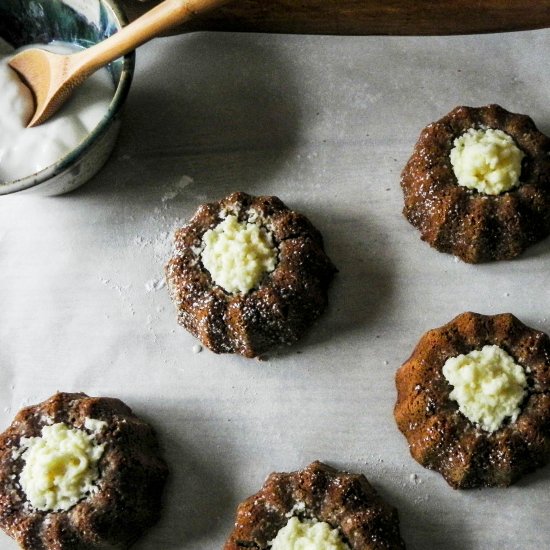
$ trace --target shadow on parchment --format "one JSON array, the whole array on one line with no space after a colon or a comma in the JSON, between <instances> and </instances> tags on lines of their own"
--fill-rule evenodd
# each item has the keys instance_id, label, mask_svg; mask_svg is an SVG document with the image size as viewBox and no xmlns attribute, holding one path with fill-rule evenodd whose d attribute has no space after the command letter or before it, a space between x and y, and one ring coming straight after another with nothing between
<instances>
[{"instance_id":1,"label":"shadow on parchment","mask_svg":"<svg viewBox=\"0 0 550 550\"><path fill-rule=\"evenodd\" d=\"M307 213L311 220L324 236L325 250L339 271L336 275L329 290L329 306L319 319L295 346L278 348L271 356L282 357L304 351L309 347L325 342L339 342L346 333L363 332L376 321L391 300L394 287L394 272L392 255L386 246L383 255L379 253L387 237L371 218L354 216L346 217L341 213L332 212L329 204L323 212L313 212L305 206L296 205L297 209Z\"/></svg>"},{"instance_id":2,"label":"shadow on parchment","mask_svg":"<svg viewBox=\"0 0 550 550\"><path fill-rule=\"evenodd\" d=\"M292 152L301 130L301 109L294 66L267 39L244 34L196 33L191 35L168 38L170 46L162 42L162 62L154 66L148 55L143 62L138 50L136 73L125 110L118 144L111 158L97 177L66 197L95 197L103 199L128 199L140 209L139 196L152 193L162 185L161 178L187 174L199 183L209 201L239 189L254 192L255 183L271 176Z\"/></svg>"},{"instance_id":3,"label":"shadow on parchment","mask_svg":"<svg viewBox=\"0 0 550 550\"><path fill-rule=\"evenodd\" d=\"M209 433L206 429L198 436L185 428L195 417L209 414L199 402L182 400L167 402L149 402L143 408L148 414L139 414L154 426L160 441L163 455L169 467L170 472L163 498L163 507L160 520L135 546L136 550L154 547L166 550L179 550L184 547L189 548L201 548L201 538L225 540L232 526L235 512L235 499L231 485L230 456L234 454L234 449L217 441L214 433ZM169 417L171 422L161 425L153 420L160 417Z\"/></svg>"}]
</instances>

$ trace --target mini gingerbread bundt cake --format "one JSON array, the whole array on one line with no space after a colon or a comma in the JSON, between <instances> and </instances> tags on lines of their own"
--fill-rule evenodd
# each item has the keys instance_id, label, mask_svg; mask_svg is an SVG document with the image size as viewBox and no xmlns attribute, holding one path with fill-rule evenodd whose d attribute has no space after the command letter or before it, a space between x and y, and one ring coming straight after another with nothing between
<instances>
[{"instance_id":1,"label":"mini gingerbread bundt cake","mask_svg":"<svg viewBox=\"0 0 550 550\"><path fill-rule=\"evenodd\" d=\"M312 540L317 543L316 548L327 550L394 550L406 548L399 534L399 523L397 511L382 500L364 476L338 471L318 461L303 470L289 473L273 473L268 477L261 490L240 504L237 511L235 526L225 545L224 550L236 550L249 549L294 550L313 547Z\"/></svg>"},{"instance_id":2,"label":"mini gingerbread bundt cake","mask_svg":"<svg viewBox=\"0 0 550 550\"><path fill-rule=\"evenodd\" d=\"M550 458L550 339L546 334L527 327L511 314L488 316L472 313L463 313L444 326L427 332L421 339L410 357L396 373L397 395L394 414L399 428L408 440L411 455L424 467L438 471L453 488L507 486L518 480L522 475L546 464Z\"/></svg>"},{"instance_id":3,"label":"mini gingerbread bundt cake","mask_svg":"<svg viewBox=\"0 0 550 550\"><path fill-rule=\"evenodd\" d=\"M420 231L422 239L441 252L453 254L466 262L474 263L515 258L527 248L550 234L550 139L539 131L529 116L511 113L496 104L479 108L458 107L438 121L427 126L421 133L412 155L402 173L401 185L404 193L405 204L403 212L408 221Z\"/></svg>"},{"instance_id":4,"label":"mini gingerbread bundt cake","mask_svg":"<svg viewBox=\"0 0 550 550\"><path fill-rule=\"evenodd\" d=\"M86 396L82 393L58 393L43 403L23 409L18 413L10 427L0 436L0 527L25 550L98 550L108 548L126 548L159 519L162 490L167 476L167 467L160 456L156 437L151 427L133 414L130 408L117 399Z\"/></svg>"},{"instance_id":5,"label":"mini gingerbread bundt cake","mask_svg":"<svg viewBox=\"0 0 550 550\"><path fill-rule=\"evenodd\" d=\"M336 270L324 251L322 237L305 216L290 210L276 197L255 197L242 193L234 193L219 201L201 205L187 225L176 231L174 253L166 267L166 279L178 313L178 322L215 353L237 353L247 357L256 357L275 345L295 342L327 307L327 288Z\"/></svg>"}]
</instances>

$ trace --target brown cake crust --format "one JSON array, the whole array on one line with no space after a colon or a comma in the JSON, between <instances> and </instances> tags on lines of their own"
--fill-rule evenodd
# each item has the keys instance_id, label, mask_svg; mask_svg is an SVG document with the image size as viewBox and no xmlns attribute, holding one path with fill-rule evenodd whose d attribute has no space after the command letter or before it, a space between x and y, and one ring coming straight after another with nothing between
<instances>
[{"instance_id":1,"label":"brown cake crust","mask_svg":"<svg viewBox=\"0 0 550 550\"><path fill-rule=\"evenodd\" d=\"M201 205L189 222L175 233L174 254L166 266L166 278L178 315L178 322L215 353L237 353L247 357L256 357L277 344L295 342L327 307L327 290L336 270L325 253L321 235L306 217L289 209L281 200L273 196L252 196L238 191L217 202ZM239 221L246 221L250 210L257 213L262 225L272 233L274 243L278 250L278 263L273 272L266 273L259 287L247 293L229 294L213 282L209 273L202 265L200 253L203 234L221 222L225 213L237 215Z\"/></svg>"},{"instance_id":2,"label":"brown cake crust","mask_svg":"<svg viewBox=\"0 0 550 550\"><path fill-rule=\"evenodd\" d=\"M545 333L529 328L511 314L488 316L468 312L460 315L444 326L427 332L421 339L410 357L396 373L397 397L394 413L398 427L408 440L411 454L421 465L439 472L453 488L465 488L497 486L507 486L518 480L522 475L546 464L550 458L550 338ZM479 428L459 411L457 403L448 397L452 389L441 372L446 359L480 349L485 345L498 345L526 370L528 385L526 396L521 405L521 411L515 423L507 422L493 433Z\"/></svg>"},{"instance_id":3,"label":"brown cake crust","mask_svg":"<svg viewBox=\"0 0 550 550\"><path fill-rule=\"evenodd\" d=\"M352 550L375 550L404 549L405 545L400 536L397 510L384 502L364 476L338 471L316 460L303 470L289 473L273 473L269 475L261 490L240 504L237 511L235 526L225 545L223 550L268 549L268 542L274 539L280 529L286 525L291 515L323 521L340 530L342 537ZM296 511L296 506L303 503L306 507L301 511Z\"/></svg>"},{"instance_id":4,"label":"brown cake crust","mask_svg":"<svg viewBox=\"0 0 550 550\"><path fill-rule=\"evenodd\" d=\"M530 117L509 112L496 104L478 108L460 106L422 131L411 156L402 173L401 181L405 202L403 213L410 223L420 231L422 239L441 252L450 253L469 263L511 259L550 234L550 139L539 131ZM519 186L499 195L487 195L459 185L450 162L450 154L454 140L470 128L480 129L485 128L499 129L511 136L524 154Z\"/></svg>"},{"instance_id":5,"label":"brown cake crust","mask_svg":"<svg viewBox=\"0 0 550 550\"><path fill-rule=\"evenodd\" d=\"M0 527L25 550L103 550L109 548L125 549L158 520L160 514L161 496L168 470L159 453L157 439L151 427L132 413L131 409L118 399L99 397L89 397L83 393L58 393L38 405L27 407L19 412L10 426L0 437ZM25 462L17 452L22 438L40 436L44 425L62 422L73 428L83 429L86 417L103 421L108 424L95 438L98 444L105 444L104 452L98 463L99 477L95 483L99 491L85 497L67 511L46 512L33 509L19 483L19 477Z\"/></svg>"}]
</instances>

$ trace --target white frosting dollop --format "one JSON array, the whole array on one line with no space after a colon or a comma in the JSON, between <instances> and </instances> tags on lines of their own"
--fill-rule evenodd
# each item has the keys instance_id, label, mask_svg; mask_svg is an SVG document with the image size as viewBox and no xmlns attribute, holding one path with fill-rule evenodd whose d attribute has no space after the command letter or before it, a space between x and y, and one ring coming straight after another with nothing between
<instances>
[{"instance_id":1,"label":"white frosting dollop","mask_svg":"<svg viewBox=\"0 0 550 550\"><path fill-rule=\"evenodd\" d=\"M239 222L235 215L229 215L216 226L205 233L202 240L203 244L201 259L204 266L210 274L214 282L227 292L233 294L240 292L245 293L257 286L265 274L274 270L277 263L277 250L273 244L272 235L257 223L251 223Z\"/></svg>"},{"instance_id":2,"label":"white frosting dollop","mask_svg":"<svg viewBox=\"0 0 550 550\"><path fill-rule=\"evenodd\" d=\"M47 511L67 510L95 489L94 482L98 477L97 464L104 451L104 445L98 445L95 440L95 435L91 435L82 430L68 427L64 422L42 427L41 436L23 439L21 443L23 448L22 457L25 463L20 475L19 481L31 505L38 510ZM93 428L102 428L100 421L92 421Z\"/></svg>"},{"instance_id":3,"label":"white frosting dollop","mask_svg":"<svg viewBox=\"0 0 550 550\"><path fill-rule=\"evenodd\" d=\"M471 421L480 425L484 430L492 432L500 428L504 420L509 417L514 423L520 412L520 406L526 391L527 381L524 369L514 362L513 358L503 349L495 345L486 345L480 350L475 350L467 354L449 358L444 365L442 371L445 378L453 387L449 397L458 403L460 412Z\"/></svg>"},{"instance_id":4,"label":"white frosting dollop","mask_svg":"<svg viewBox=\"0 0 550 550\"><path fill-rule=\"evenodd\" d=\"M454 146L450 153L450 160L459 185L469 188L488 195L498 195L519 185L519 180L521 172L521 164L524 154L517 146L511 136L498 129L477 129L471 128L453 141Z\"/></svg>"},{"instance_id":5,"label":"white frosting dollop","mask_svg":"<svg viewBox=\"0 0 550 550\"><path fill-rule=\"evenodd\" d=\"M349 546L343 541L338 530L331 527L328 523L307 519L302 521L295 516L290 518L286 526L280 529L276 536L269 544L272 550L350 550Z\"/></svg>"}]
</instances>

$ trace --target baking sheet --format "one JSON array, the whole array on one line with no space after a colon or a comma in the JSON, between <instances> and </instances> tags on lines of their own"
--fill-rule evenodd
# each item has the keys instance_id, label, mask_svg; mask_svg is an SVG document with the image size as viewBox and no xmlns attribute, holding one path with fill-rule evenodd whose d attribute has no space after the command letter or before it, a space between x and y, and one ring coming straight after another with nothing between
<instances>
[{"instance_id":1,"label":"baking sheet","mask_svg":"<svg viewBox=\"0 0 550 550\"><path fill-rule=\"evenodd\" d=\"M510 110L530 114L543 132L550 133L549 31L497 35L430 38L281 36L277 35L198 34L160 39L142 47L117 149L104 170L82 189L60 198L4 197L0 200L0 428L5 429L19 408L45 399L58 390L120 397L157 428L171 472L161 522L136 545L136 549L219 549L232 526L236 504L259 488L268 472L300 469L316 458L365 475L387 500L399 508L403 536L410 549L525 549L546 547L549 535L550 468L543 469L506 490L452 491L438 474L423 469L410 458L407 445L393 422L394 374L425 330L441 325L466 309L487 314L512 312L531 327L550 332L550 239L538 244L516 261L472 266L432 250L403 218L399 176L422 127L460 104L476 106L496 102ZM235 190L279 196L290 206L306 214L324 234L327 252L340 270L330 290L330 308L301 343L270 354L263 362L193 350L197 341L178 326L162 277L173 228L187 219L201 202L216 200ZM16 548L9 538L0 534L0 550Z\"/></svg>"}]
</instances>

